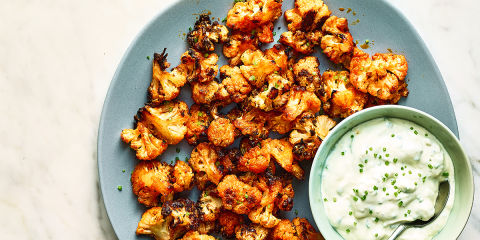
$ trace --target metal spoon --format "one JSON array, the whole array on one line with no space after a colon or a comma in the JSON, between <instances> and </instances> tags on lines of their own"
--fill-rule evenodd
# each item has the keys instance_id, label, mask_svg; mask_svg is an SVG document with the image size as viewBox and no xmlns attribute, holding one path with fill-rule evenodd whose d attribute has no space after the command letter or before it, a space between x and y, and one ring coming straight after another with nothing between
<instances>
[{"instance_id":1,"label":"metal spoon","mask_svg":"<svg viewBox=\"0 0 480 240\"><path fill-rule=\"evenodd\" d=\"M434 207L435 211L433 216L428 220L427 221L417 220L411 222L407 222L399 225L388 239L389 240L394 240L402 234L407 228L414 227L420 228L425 226L429 224L435 220L440 214L443 210L447 202L449 195L450 189L450 185L448 181L444 181L439 184L439 190L435 205Z\"/></svg>"}]
</instances>

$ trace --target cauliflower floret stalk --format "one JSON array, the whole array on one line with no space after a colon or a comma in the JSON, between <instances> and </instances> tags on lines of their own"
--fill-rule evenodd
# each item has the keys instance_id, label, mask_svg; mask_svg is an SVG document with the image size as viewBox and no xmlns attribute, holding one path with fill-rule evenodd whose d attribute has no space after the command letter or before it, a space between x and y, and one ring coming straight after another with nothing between
<instances>
[{"instance_id":1,"label":"cauliflower floret stalk","mask_svg":"<svg viewBox=\"0 0 480 240\"><path fill-rule=\"evenodd\" d=\"M188 129L185 125L189 117L187 104L181 101L173 101L169 102L165 102L156 107L146 106L138 111L137 116L137 121L140 122L150 129L153 135L158 138L165 140L169 144L178 144L183 138Z\"/></svg>"},{"instance_id":2,"label":"cauliflower floret stalk","mask_svg":"<svg viewBox=\"0 0 480 240\"><path fill-rule=\"evenodd\" d=\"M263 240L267 239L270 230L258 224L255 224L251 223L248 225L244 224L236 228L236 232L235 236L237 240Z\"/></svg>"},{"instance_id":3,"label":"cauliflower floret stalk","mask_svg":"<svg viewBox=\"0 0 480 240\"><path fill-rule=\"evenodd\" d=\"M216 21L212 23L208 14L201 14L198 19L195 23L194 29L190 31L187 35L187 41L191 47L199 51L204 52L210 52L214 51L214 43L222 43L228 41L228 30L225 26L221 25Z\"/></svg>"},{"instance_id":4,"label":"cauliflower floret stalk","mask_svg":"<svg viewBox=\"0 0 480 240\"><path fill-rule=\"evenodd\" d=\"M168 145L163 139L159 139L152 135L150 130L141 122L136 122L136 129L123 129L121 135L121 139L125 142L130 144L130 147L136 151L136 157L141 160L150 160L154 159L163 153L167 149Z\"/></svg>"},{"instance_id":5,"label":"cauliflower floret stalk","mask_svg":"<svg viewBox=\"0 0 480 240\"><path fill-rule=\"evenodd\" d=\"M190 145L196 145L202 142L207 142L208 140L207 131L211 121L213 120L212 116L209 113L209 109L203 105L193 104L190 108L190 115L188 120L186 123L187 131L185 135L185 138Z\"/></svg>"},{"instance_id":6,"label":"cauliflower floret stalk","mask_svg":"<svg viewBox=\"0 0 480 240\"><path fill-rule=\"evenodd\" d=\"M357 90L353 87L349 80L349 73L346 71L334 71L328 70L323 73L322 78L322 85L320 97L323 103L323 110L331 117L336 118L338 117L345 118L363 109L368 99L368 95Z\"/></svg>"},{"instance_id":7,"label":"cauliflower floret stalk","mask_svg":"<svg viewBox=\"0 0 480 240\"><path fill-rule=\"evenodd\" d=\"M223 49L223 53L225 57L229 58L229 62L230 66L238 66L241 62L241 57L243 53L247 50L252 50L254 51L260 48L261 44L256 36L249 34L242 33L237 31L232 34L229 41L224 44Z\"/></svg>"},{"instance_id":8,"label":"cauliflower floret stalk","mask_svg":"<svg viewBox=\"0 0 480 240\"><path fill-rule=\"evenodd\" d=\"M166 202L161 208L157 207L147 210L143 215L138 225L136 232L138 234L142 234L153 235L156 240L172 240L177 239L188 231L197 229L199 222L198 212L194 202L188 199L176 199L178 200Z\"/></svg>"},{"instance_id":9,"label":"cauliflower floret stalk","mask_svg":"<svg viewBox=\"0 0 480 240\"><path fill-rule=\"evenodd\" d=\"M316 93L318 95L320 91L321 81L321 76L320 72L318 68L319 66L319 62L317 58L313 56L308 56L301 59L293 65L293 69L295 76L296 81L300 86L304 87L308 91Z\"/></svg>"},{"instance_id":10,"label":"cauliflower floret stalk","mask_svg":"<svg viewBox=\"0 0 480 240\"><path fill-rule=\"evenodd\" d=\"M221 84L221 88L224 88L228 93L232 101L236 103L239 103L246 99L248 95L252 90L251 86L247 80L242 74L240 68L236 66L232 67L228 65L220 67L220 79L222 80Z\"/></svg>"},{"instance_id":11,"label":"cauliflower floret stalk","mask_svg":"<svg viewBox=\"0 0 480 240\"><path fill-rule=\"evenodd\" d=\"M239 1L230 9L227 15L227 26L232 29L258 36L260 41L264 43L268 43L273 41L273 22L281 16L282 12L281 8L282 6L282 0L249 0L244 2Z\"/></svg>"},{"instance_id":12,"label":"cauliflower floret stalk","mask_svg":"<svg viewBox=\"0 0 480 240\"><path fill-rule=\"evenodd\" d=\"M205 222L213 222L217 220L218 218L223 205L222 200L216 193L216 189L214 188L212 189L207 189L202 192L199 197L199 199L197 202L197 207L198 207L201 219Z\"/></svg>"},{"instance_id":13,"label":"cauliflower floret stalk","mask_svg":"<svg viewBox=\"0 0 480 240\"><path fill-rule=\"evenodd\" d=\"M227 210L222 210L219 215L218 222L217 220L219 227L220 231L225 237L230 238L234 236L235 232L236 229L244 223L244 217L241 215L232 212Z\"/></svg>"},{"instance_id":14,"label":"cauliflower floret stalk","mask_svg":"<svg viewBox=\"0 0 480 240\"><path fill-rule=\"evenodd\" d=\"M276 65L275 61L267 59L267 58L263 52L259 50L251 51L253 50L246 50L241 57L243 64L240 68L243 75L249 82L252 86L256 88L260 88L265 82L268 75L276 71L278 72L280 68Z\"/></svg>"},{"instance_id":15,"label":"cauliflower floret stalk","mask_svg":"<svg viewBox=\"0 0 480 240\"><path fill-rule=\"evenodd\" d=\"M225 209L230 210L238 214L247 214L255 207L259 204L262 196L262 193L255 187L253 187L241 181L234 175L226 175L223 179L217 186L218 195L222 198L223 205Z\"/></svg>"},{"instance_id":16,"label":"cauliflower floret stalk","mask_svg":"<svg viewBox=\"0 0 480 240\"><path fill-rule=\"evenodd\" d=\"M288 101L285 106L283 111L284 115L283 114L284 119L288 121L292 121L305 112L316 113L320 111L321 103L320 99L312 92L306 90L304 87L294 86L289 93Z\"/></svg>"},{"instance_id":17,"label":"cauliflower floret stalk","mask_svg":"<svg viewBox=\"0 0 480 240\"><path fill-rule=\"evenodd\" d=\"M355 45L353 42L353 38L349 31L347 18L339 18L335 16L332 16L326 20L322 28L324 35L321 40L321 47L326 55L330 60L336 64L343 64L347 68L349 68L353 52Z\"/></svg>"},{"instance_id":18,"label":"cauliflower floret stalk","mask_svg":"<svg viewBox=\"0 0 480 240\"><path fill-rule=\"evenodd\" d=\"M253 107L266 111L270 111L282 107L286 103L285 99L289 96L284 95L290 90L290 87L294 84L287 79L281 76L277 73L273 73L267 76L267 82L269 83L262 88L254 91L248 99L249 104Z\"/></svg>"},{"instance_id":19,"label":"cauliflower floret stalk","mask_svg":"<svg viewBox=\"0 0 480 240\"><path fill-rule=\"evenodd\" d=\"M323 236L315 230L311 224L306 219L302 218L294 218L292 221L285 219L280 222L273 230L271 233L272 240L324 240Z\"/></svg>"},{"instance_id":20,"label":"cauliflower floret stalk","mask_svg":"<svg viewBox=\"0 0 480 240\"><path fill-rule=\"evenodd\" d=\"M404 81L408 70L408 65L406 59L403 55L387 54L383 54L377 53L370 59L369 55L356 48L353 57L350 63L350 83L358 90L393 104L398 102L401 97L406 97L408 94L407 83Z\"/></svg>"},{"instance_id":21,"label":"cauliflower floret stalk","mask_svg":"<svg viewBox=\"0 0 480 240\"><path fill-rule=\"evenodd\" d=\"M200 184L204 186L207 181L214 183L216 185L218 184L223 176L223 174L218 167L220 164L218 161L217 149L213 146L207 143L201 143L193 149L189 162L196 173L197 180L201 181Z\"/></svg>"},{"instance_id":22,"label":"cauliflower floret stalk","mask_svg":"<svg viewBox=\"0 0 480 240\"><path fill-rule=\"evenodd\" d=\"M178 67L182 67L183 71L187 73L187 81L191 83L195 81L203 83L213 81L218 72L218 64L217 66L218 59L218 55L214 53L202 53L197 51L193 49L190 49L181 56L181 63Z\"/></svg>"},{"instance_id":23,"label":"cauliflower floret stalk","mask_svg":"<svg viewBox=\"0 0 480 240\"><path fill-rule=\"evenodd\" d=\"M190 231L186 233L180 240L216 240L216 238L212 236L205 234L201 234L200 232L196 231Z\"/></svg>"},{"instance_id":24,"label":"cauliflower floret stalk","mask_svg":"<svg viewBox=\"0 0 480 240\"><path fill-rule=\"evenodd\" d=\"M159 201L165 202L173 198L174 188L170 176L172 172L172 166L168 165L167 163L155 161L142 161L137 165L132 173L131 178L132 187L133 193L137 196L140 203L150 207L157 206Z\"/></svg>"},{"instance_id":25,"label":"cauliflower floret stalk","mask_svg":"<svg viewBox=\"0 0 480 240\"><path fill-rule=\"evenodd\" d=\"M323 139L327 136L329 132L336 124L336 122L325 115L315 117L315 115L311 113L304 113L295 121L294 130L290 134L289 138L289 142L293 145L293 151L295 159L300 161L305 160L311 160L314 156Z\"/></svg>"},{"instance_id":26,"label":"cauliflower floret stalk","mask_svg":"<svg viewBox=\"0 0 480 240\"><path fill-rule=\"evenodd\" d=\"M152 79L148 91L149 101L151 105L156 105L160 104L164 101L173 100L178 96L180 92L180 88L186 83L187 79L187 70L183 64L181 64L173 69L171 73L170 73L165 70L171 65L167 62L167 58L166 47L161 54L154 53L153 66L152 73L153 71Z\"/></svg>"}]
</instances>

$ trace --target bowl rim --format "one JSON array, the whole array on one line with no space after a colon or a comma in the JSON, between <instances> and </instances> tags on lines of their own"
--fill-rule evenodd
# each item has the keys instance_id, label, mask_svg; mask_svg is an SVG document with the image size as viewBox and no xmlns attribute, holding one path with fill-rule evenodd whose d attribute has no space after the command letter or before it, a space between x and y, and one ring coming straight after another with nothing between
<instances>
[{"instance_id":1,"label":"bowl rim","mask_svg":"<svg viewBox=\"0 0 480 240\"><path fill-rule=\"evenodd\" d=\"M350 122L362 115L372 112L384 111L386 109L398 110L399 109L416 113L438 125L445 130L449 138L453 139L455 145L459 146L460 153L466 160L466 173L470 183L472 183L471 196L467 196L468 204L468 214L461 229L455 230L457 239L464 229L470 217L473 205L475 187L471 164L467 154L456 135L443 123L428 113L422 111L411 107L400 105L381 105L368 108L355 113L344 119L334 127L334 128L323 141L316 153L311 166L311 170L308 184L310 185L308 190L310 209L312 213L315 223L325 239L333 236L329 235L325 236L324 234L332 234L331 229L326 229L317 222L324 220L328 221L328 217L323 215L319 216L319 213L315 212L313 208L313 204L321 204L320 208L324 208L323 201L316 201L313 199L314 191L313 187L315 182L314 171L318 168L320 172L323 172L325 165L319 167L317 165L325 162L327 159L319 160L320 152L325 151L326 142L334 136L337 131L343 130L342 128ZM347 132L352 128L368 121L379 118L381 116L373 118L369 118L356 124L355 126L348 128ZM437 234L441 232L446 227L444 226ZM337 235L341 237L339 233L334 230ZM400 117L392 117L396 119ZM383 116L388 118L388 115ZM435 237L432 239L436 239L436 235ZM404 119L410 121L412 120ZM331 226L330 223L327 224Z\"/></svg>"}]
</instances>

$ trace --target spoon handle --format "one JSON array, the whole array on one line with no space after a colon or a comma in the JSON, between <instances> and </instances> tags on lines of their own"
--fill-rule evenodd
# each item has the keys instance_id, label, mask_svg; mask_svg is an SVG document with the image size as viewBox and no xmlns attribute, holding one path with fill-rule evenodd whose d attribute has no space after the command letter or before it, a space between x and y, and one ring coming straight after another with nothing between
<instances>
[{"instance_id":1,"label":"spoon handle","mask_svg":"<svg viewBox=\"0 0 480 240\"><path fill-rule=\"evenodd\" d=\"M394 240L402 234L407 227L405 225L401 224L395 229L395 230L392 234L388 239L389 240Z\"/></svg>"}]
</instances>

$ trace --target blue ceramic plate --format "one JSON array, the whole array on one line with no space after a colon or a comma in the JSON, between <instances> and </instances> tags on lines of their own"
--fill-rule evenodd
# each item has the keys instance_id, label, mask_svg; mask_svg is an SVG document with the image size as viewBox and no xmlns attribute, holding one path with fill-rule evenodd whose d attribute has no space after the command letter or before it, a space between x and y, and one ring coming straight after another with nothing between
<instances>
[{"instance_id":1,"label":"blue ceramic plate","mask_svg":"<svg viewBox=\"0 0 480 240\"><path fill-rule=\"evenodd\" d=\"M130 185L130 174L137 162L133 151L120 140L121 129L133 127L133 117L137 111L147 100L147 91L151 78L151 60L147 60L147 56L152 57L154 52L161 52L163 48L167 48L169 62L176 66L182 53L188 49L183 36L194 23L198 13L209 11L216 20L224 18L232 5L232 1L194 0L183 0L157 15L139 34L126 52L117 69L106 97L99 126L98 145L98 164L101 188L107 212L113 227L119 239L148 239L134 235L136 226L146 208L137 202ZM385 1L379 0L325 0L334 15L348 18L351 32L355 40L362 43L367 39L374 44L365 52L371 53L391 51L405 55L409 64L407 80L410 92L408 98L400 100L399 104L409 106L427 112L441 121L458 137L457 125L452 105L441 75L427 48L413 27L398 10ZM308 182L311 163L303 162L303 166L306 171L306 180L302 182L294 182L295 188L294 210L283 215L290 218L297 216L306 217L313 225L314 221L310 210L308 196ZM172 146L159 158L163 161L172 162L177 156L182 160L189 156L192 148L184 141L176 146ZM319 59L322 73L325 69L338 69L336 65L331 64L319 50L315 54ZM275 42L286 28L283 16L275 23ZM191 105L190 89L187 85L182 90L179 98ZM293 0L285 0L283 6L283 11L293 8ZM216 51L220 57L219 66L227 64L220 51ZM196 192L192 191L189 195L196 200ZM122 191L117 190L118 185L124 186ZM180 148L180 153L176 153L176 147Z\"/></svg>"}]
</instances>

